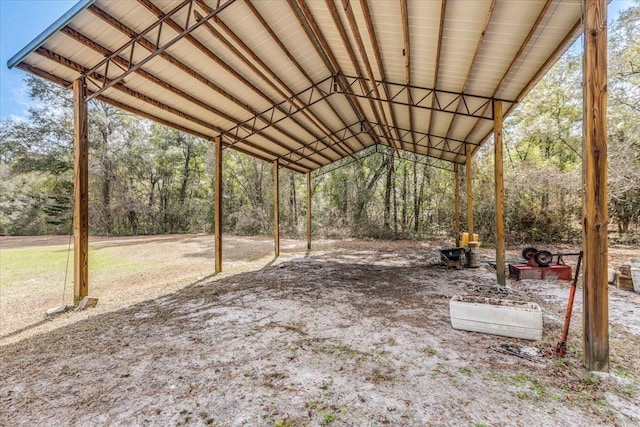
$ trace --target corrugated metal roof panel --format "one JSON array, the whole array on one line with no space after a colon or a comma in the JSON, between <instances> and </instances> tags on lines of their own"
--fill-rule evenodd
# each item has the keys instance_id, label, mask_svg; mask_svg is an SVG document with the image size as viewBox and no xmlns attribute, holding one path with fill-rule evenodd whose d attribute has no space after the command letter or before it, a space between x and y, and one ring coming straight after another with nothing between
<instances>
[{"instance_id":1,"label":"corrugated metal roof panel","mask_svg":"<svg viewBox=\"0 0 640 427\"><path fill-rule=\"evenodd\" d=\"M574 37L581 11L578 2L557 0L497 1L490 15L492 0L448 1L442 18L442 2L407 0L408 16L404 16L400 1L384 0L368 3L369 16L359 2L293 0L288 2L276 0L221 2L220 19L198 24L198 16L206 16L217 1L145 0L134 2L101 0L81 2L9 62L56 81L72 82L84 71L99 65L88 87L99 95L102 86L113 78L117 84L101 93L112 102L192 133L212 138L221 132L232 142L235 133L245 138L234 146L270 161L278 157L298 171L312 170L379 142L448 161L465 162L463 141L477 148L492 131L491 108L481 96L513 101L524 94ZM408 23L410 75L407 76L404 23L405 17ZM180 40L176 39L189 22L190 26L200 25ZM118 60L107 60L105 51L120 52ZM262 22L261 18L283 45L278 45ZM369 33L369 24L375 30L375 45ZM134 41L132 37L145 32L144 40ZM109 63L106 82L99 78L107 69ZM415 88L406 89L407 77ZM126 69L131 58L135 69ZM382 73L375 57L381 57ZM338 69L333 69L332 58L337 61ZM507 111L515 104L506 102ZM370 81L370 69L376 82Z\"/></svg>"}]
</instances>

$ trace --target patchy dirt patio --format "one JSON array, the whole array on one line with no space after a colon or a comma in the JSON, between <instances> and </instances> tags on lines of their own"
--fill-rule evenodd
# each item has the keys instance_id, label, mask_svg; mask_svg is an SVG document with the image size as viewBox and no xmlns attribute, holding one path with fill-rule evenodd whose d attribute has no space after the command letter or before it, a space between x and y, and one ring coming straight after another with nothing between
<instances>
[{"instance_id":1,"label":"patchy dirt patio","mask_svg":"<svg viewBox=\"0 0 640 427\"><path fill-rule=\"evenodd\" d=\"M432 264L437 260L436 246L428 243L351 241L318 243L310 254L294 248L274 262L249 262L245 273L234 269L154 298L117 309L65 313L46 322L46 328L15 335L0 342L0 425L249 425L254 426L351 425L580 425L640 425L640 295L610 287L611 373L600 376L582 369L581 289L577 295L566 359L555 358L552 351L560 336L569 287L567 282L537 281L511 282L507 293L493 289L494 275L488 268L448 270ZM533 342L455 330L450 327L449 301L453 295L482 292L540 303L544 315L543 339ZM533 353L518 353L524 347L533 347ZM482 254L491 259L490 249Z\"/></svg>"}]
</instances>

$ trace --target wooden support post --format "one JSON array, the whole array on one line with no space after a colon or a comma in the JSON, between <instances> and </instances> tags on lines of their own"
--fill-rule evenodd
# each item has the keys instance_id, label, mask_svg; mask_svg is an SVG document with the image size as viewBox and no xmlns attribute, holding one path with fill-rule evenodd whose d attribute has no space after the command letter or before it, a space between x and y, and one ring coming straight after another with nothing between
<instances>
[{"instance_id":1,"label":"wooden support post","mask_svg":"<svg viewBox=\"0 0 640 427\"><path fill-rule=\"evenodd\" d=\"M273 163L273 174L274 196L274 252L275 258L279 256L280 247L279 218L279 162L277 158Z\"/></svg>"},{"instance_id":2,"label":"wooden support post","mask_svg":"<svg viewBox=\"0 0 640 427\"><path fill-rule=\"evenodd\" d=\"M583 287L584 364L587 369L594 371L609 371L608 296L608 237L607 184L607 128L606 121L607 97L607 0L583 0L584 19L583 100L583 191L582 200L584 264L583 273Z\"/></svg>"},{"instance_id":3,"label":"wooden support post","mask_svg":"<svg viewBox=\"0 0 640 427\"><path fill-rule=\"evenodd\" d=\"M219 273L222 272L222 190L223 192L222 183L222 142L221 137L216 137L215 142L215 175L214 216L215 248L215 273Z\"/></svg>"},{"instance_id":4,"label":"wooden support post","mask_svg":"<svg viewBox=\"0 0 640 427\"><path fill-rule=\"evenodd\" d=\"M469 235L469 241L473 241L473 197L472 174L471 149L469 144L466 144L465 148L466 158L466 173L465 175L467 191L467 227Z\"/></svg>"},{"instance_id":5,"label":"wooden support post","mask_svg":"<svg viewBox=\"0 0 640 427\"><path fill-rule=\"evenodd\" d=\"M496 226L496 265L497 285L506 286L505 257L505 233L504 210L504 186L503 163L503 141L502 137L503 119L502 101L493 101L494 123L494 148L495 180L495 204Z\"/></svg>"},{"instance_id":6,"label":"wooden support post","mask_svg":"<svg viewBox=\"0 0 640 427\"><path fill-rule=\"evenodd\" d=\"M455 184L454 207L454 222L455 244L458 248L460 244L460 196L459 173L459 166L456 162L454 165Z\"/></svg>"},{"instance_id":7,"label":"wooden support post","mask_svg":"<svg viewBox=\"0 0 640 427\"><path fill-rule=\"evenodd\" d=\"M312 225L311 218L312 220L311 211L311 172L307 172L306 176L307 194L307 250L311 250L311 243Z\"/></svg>"},{"instance_id":8,"label":"wooden support post","mask_svg":"<svg viewBox=\"0 0 640 427\"><path fill-rule=\"evenodd\" d=\"M73 81L74 103L74 208L73 219L74 241L74 304L78 304L88 293L88 185L88 110L86 98L86 81L81 78Z\"/></svg>"}]
</instances>

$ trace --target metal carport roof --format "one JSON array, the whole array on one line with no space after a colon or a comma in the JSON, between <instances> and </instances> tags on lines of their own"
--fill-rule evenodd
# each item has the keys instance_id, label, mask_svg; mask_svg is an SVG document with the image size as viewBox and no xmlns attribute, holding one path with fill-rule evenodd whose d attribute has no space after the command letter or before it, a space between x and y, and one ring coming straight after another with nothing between
<instances>
[{"instance_id":1,"label":"metal carport roof","mask_svg":"<svg viewBox=\"0 0 640 427\"><path fill-rule=\"evenodd\" d=\"M67 87L80 77L86 77L89 96L209 140L222 135L224 145L300 172L312 171L378 143L454 163L465 164L466 150L476 151L493 130L492 100L501 100L508 113L579 34L581 21L581 2L573 0L337 0L226 0L83 0L9 61L9 67L17 67Z\"/></svg>"}]
</instances>

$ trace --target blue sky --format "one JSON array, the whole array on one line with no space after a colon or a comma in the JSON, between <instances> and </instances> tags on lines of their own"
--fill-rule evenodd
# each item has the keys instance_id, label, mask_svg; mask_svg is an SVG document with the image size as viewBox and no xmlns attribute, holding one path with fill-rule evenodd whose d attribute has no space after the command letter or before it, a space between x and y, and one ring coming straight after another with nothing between
<instances>
[{"instance_id":1,"label":"blue sky","mask_svg":"<svg viewBox=\"0 0 640 427\"><path fill-rule=\"evenodd\" d=\"M19 116L25 116L29 100L23 80L26 76L25 72L17 69L9 70L6 65L8 60L36 37L51 24L76 4L77 0L0 0L0 119L5 119L12 115Z\"/></svg>"},{"instance_id":2,"label":"blue sky","mask_svg":"<svg viewBox=\"0 0 640 427\"><path fill-rule=\"evenodd\" d=\"M5 119L11 116L25 116L29 103L25 85L23 81L26 75L23 71L15 69L11 70L7 69L7 61L37 36L58 18L75 5L76 0L0 0L0 119ZM625 9L632 4L632 0L613 0L609 7L609 15L610 19L617 17L620 9Z\"/></svg>"}]
</instances>

